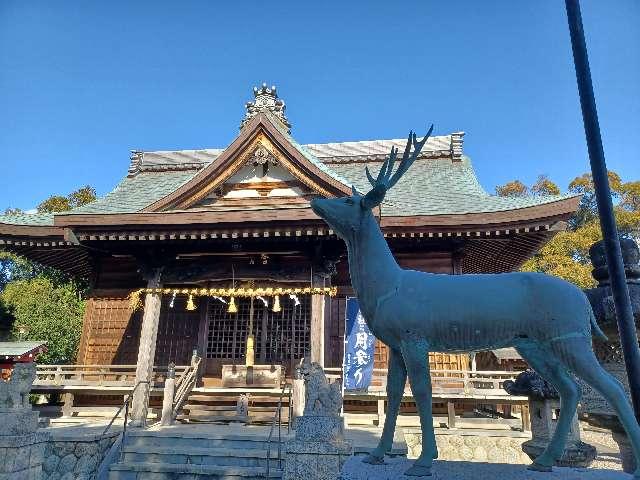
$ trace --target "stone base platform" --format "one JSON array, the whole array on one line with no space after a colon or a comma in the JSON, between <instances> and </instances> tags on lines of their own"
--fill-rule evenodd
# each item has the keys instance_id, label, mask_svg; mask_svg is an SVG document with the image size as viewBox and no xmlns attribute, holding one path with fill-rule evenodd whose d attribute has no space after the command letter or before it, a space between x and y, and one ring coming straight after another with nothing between
<instances>
[{"instance_id":1,"label":"stone base platform","mask_svg":"<svg viewBox=\"0 0 640 480\"><path fill-rule=\"evenodd\" d=\"M494 480L498 479L519 480L632 480L633 476L617 471L597 469L583 469L564 467L554 467L553 472L547 473L530 471L523 465L476 463L457 461L435 461L431 477L421 477L407 476L403 474L413 463L413 461L400 458L386 459L385 465L371 465L363 463L361 456L352 457L346 461L339 480L415 480L419 479L430 480Z\"/></svg>"},{"instance_id":2,"label":"stone base platform","mask_svg":"<svg viewBox=\"0 0 640 480\"><path fill-rule=\"evenodd\" d=\"M40 431L22 435L12 435L0 436L0 480L41 480L42 476L42 467L45 447L49 439L48 433Z\"/></svg>"},{"instance_id":3,"label":"stone base platform","mask_svg":"<svg viewBox=\"0 0 640 480\"><path fill-rule=\"evenodd\" d=\"M351 442L344 439L344 421L343 417L319 416L304 416L296 418L294 425L295 432L295 438L288 441L285 446L286 458L283 480L335 480L339 474L345 462L353 454L353 446Z\"/></svg>"},{"instance_id":4,"label":"stone base platform","mask_svg":"<svg viewBox=\"0 0 640 480\"><path fill-rule=\"evenodd\" d=\"M556 461L556 465L563 467L587 467L593 462L597 455L596 447L583 442L574 442L566 445L562 457ZM522 449L529 457L532 461L542 454L547 447L548 443L546 439L542 441L533 439L522 444Z\"/></svg>"}]
</instances>

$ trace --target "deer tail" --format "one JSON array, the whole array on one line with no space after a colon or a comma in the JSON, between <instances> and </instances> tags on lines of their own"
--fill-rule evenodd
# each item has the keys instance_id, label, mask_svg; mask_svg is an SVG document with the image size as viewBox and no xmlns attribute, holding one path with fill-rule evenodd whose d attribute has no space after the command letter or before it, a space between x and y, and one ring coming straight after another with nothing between
<instances>
[{"instance_id":1,"label":"deer tail","mask_svg":"<svg viewBox=\"0 0 640 480\"><path fill-rule=\"evenodd\" d=\"M595 336L600 339L606 341L608 340L608 338L600 328L598 324L591 308L589 308L589 310L591 329L592 335Z\"/></svg>"}]
</instances>

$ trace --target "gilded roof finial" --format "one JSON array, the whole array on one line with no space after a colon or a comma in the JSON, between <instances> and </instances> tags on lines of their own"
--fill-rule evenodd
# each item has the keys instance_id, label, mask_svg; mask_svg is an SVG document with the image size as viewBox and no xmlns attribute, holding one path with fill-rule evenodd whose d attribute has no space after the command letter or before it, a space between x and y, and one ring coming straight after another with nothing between
<instances>
[{"instance_id":1,"label":"gilded roof finial","mask_svg":"<svg viewBox=\"0 0 640 480\"><path fill-rule=\"evenodd\" d=\"M247 102L245 117L241 123L240 130L255 116L261 112L267 111L273 114L283 125L289 134L291 126L285 114L286 107L284 101L278 97L275 86L268 87L264 82L260 88L254 87L253 91L255 99L253 102Z\"/></svg>"}]
</instances>

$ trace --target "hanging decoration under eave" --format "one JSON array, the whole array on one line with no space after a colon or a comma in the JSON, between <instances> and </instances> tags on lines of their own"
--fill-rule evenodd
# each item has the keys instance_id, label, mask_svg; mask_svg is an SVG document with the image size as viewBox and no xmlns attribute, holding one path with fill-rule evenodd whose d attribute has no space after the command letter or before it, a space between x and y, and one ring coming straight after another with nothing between
<instances>
[{"instance_id":1,"label":"hanging decoration under eave","mask_svg":"<svg viewBox=\"0 0 640 480\"><path fill-rule=\"evenodd\" d=\"M332 297L337 294L337 287L316 287L276 288L268 287L266 288L185 288L180 289L172 288L144 288L133 291L128 296L132 309L136 310L142 307L142 294L171 295L173 300L176 295L183 295L188 297L187 304L187 310L194 310L196 308L193 297L212 297L229 298L229 306L228 311L232 313L237 312L237 307L235 303L235 298L264 297L274 297L273 309L274 313L280 310L280 297L284 295L327 295Z\"/></svg>"}]
</instances>

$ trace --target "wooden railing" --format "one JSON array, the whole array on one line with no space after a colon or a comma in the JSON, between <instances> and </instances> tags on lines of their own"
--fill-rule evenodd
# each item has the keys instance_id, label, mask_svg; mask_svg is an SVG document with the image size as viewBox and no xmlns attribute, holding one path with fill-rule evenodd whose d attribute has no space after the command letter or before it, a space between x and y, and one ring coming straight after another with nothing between
<instances>
[{"instance_id":1,"label":"wooden railing","mask_svg":"<svg viewBox=\"0 0 640 480\"><path fill-rule=\"evenodd\" d=\"M200 364L202 359L195 351L190 364L176 380L175 390L173 403L172 414L173 420L177 417L183 405L197 382L199 377L198 375Z\"/></svg>"},{"instance_id":2,"label":"wooden railing","mask_svg":"<svg viewBox=\"0 0 640 480\"><path fill-rule=\"evenodd\" d=\"M433 395L456 394L467 396L481 395L500 396L509 396L503 388L505 380L513 380L521 372L515 371L511 372L503 371L478 371L456 370L431 370L431 378ZM367 391L371 392L384 391L386 387L386 377L387 371L383 369L374 369L371 385ZM342 377L342 368L324 368L327 378L331 381ZM410 393L408 383L404 392Z\"/></svg>"},{"instance_id":3,"label":"wooden railing","mask_svg":"<svg viewBox=\"0 0 640 480\"><path fill-rule=\"evenodd\" d=\"M135 384L136 370L136 365L36 365L36 379L33 383L34 387L74 387L83 386L106 387L131 387ZM163 384L167 372L167 367L154 367L150 386L159 386ZM176 374L179 376L191 366L175 366Z\"/></svg>"}]
</instances>

